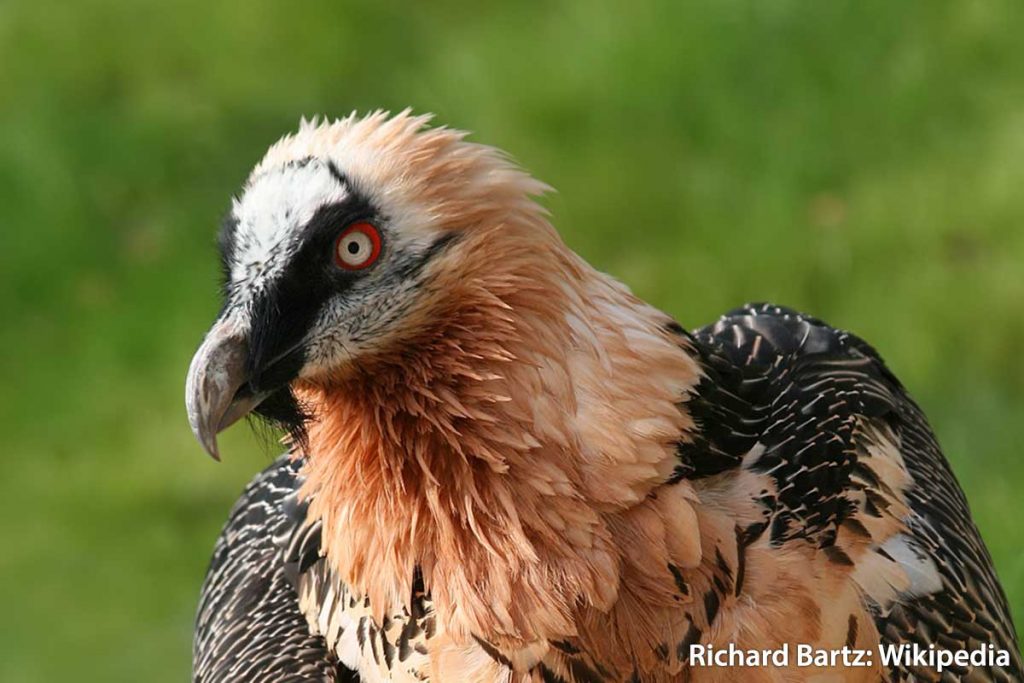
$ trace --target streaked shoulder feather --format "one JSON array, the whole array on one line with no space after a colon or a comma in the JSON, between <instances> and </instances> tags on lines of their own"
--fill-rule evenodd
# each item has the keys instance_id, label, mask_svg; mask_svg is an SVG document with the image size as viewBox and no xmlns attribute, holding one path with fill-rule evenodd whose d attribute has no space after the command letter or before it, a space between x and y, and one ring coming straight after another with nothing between
<instances>
[{"instance_id":1,"label":"streaked shoulder feather","mask_svg":"<svg viewBox=\"0 0 1024 683\"><path fill-rule=\"evenodd\" d=\"M1010 651L1011 666L969 671L949 670L958 675L973 674L972 680L1010 680L1021 675L1021 662L1012 620L988 552L971 518L967 502L919 407L869 344L849 333L792 310L769 304L751 304L727 313L713 325L695 331L691 337L707 375L689 404L703 436L694 443L681 447L680 477L710 477L741 465L773 476L778 490L762 501L772 544L812 542L836 562L857 564L852 576L870 587L874 571L896 564L904 578L890 593L863 591L883 643L912 643L949 649L976 649L989 644ZM841 534L870 536L869 552L852 559L840 540ZM893 680L938 680L934 671L894 667ZM874 520L892 516L899 525L879 526ZM872 538L872 528L887 531Z\"/></svg>"}]
</instances>

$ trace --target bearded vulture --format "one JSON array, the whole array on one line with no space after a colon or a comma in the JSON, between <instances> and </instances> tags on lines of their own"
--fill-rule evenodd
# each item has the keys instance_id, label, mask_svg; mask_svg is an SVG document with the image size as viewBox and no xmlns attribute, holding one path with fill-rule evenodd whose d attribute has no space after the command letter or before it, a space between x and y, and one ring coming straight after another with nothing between
<instances>
[{"instance_id":1,"label":"bearded vulture","mask_svg":"<svg viewBox=\"0 0 1024 683\"><path fill-rule=\"evenodd\" d=\"M855 336L788 308L762 303L740 307L691 332L585 262L565 245L534 198L549 190L497 151L407 112L308 122L270 148L233 202L219 239L224 276L223 307L192 361L185 390L190 425L203 448L218 458L217 433L250 413L286 430L288 451L246 487L218 540L202 592L195 631L193 677L198 683L306 681L560 682L765 681L1021 681L1021 659L1007 602L960 488L922 412L871 346Z\"/></svg>"}]
</instances>

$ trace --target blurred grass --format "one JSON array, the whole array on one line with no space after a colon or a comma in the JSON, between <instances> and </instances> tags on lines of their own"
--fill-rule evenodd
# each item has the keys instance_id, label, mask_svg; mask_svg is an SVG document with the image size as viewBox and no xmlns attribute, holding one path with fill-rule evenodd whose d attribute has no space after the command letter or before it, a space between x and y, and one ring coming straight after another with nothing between
<instances>
[{"instance_id":1,"label":"blurred grass","mask_svg":"<svg viewBox=\"0 0 1024 683\"><path fill-rule=\"evenodd\" d=\"M569 244L692 328L749 299L790 304L857 332L875 344L927 410L967 493L1020 624L1024 626L1024 418L1024 50L1024 6L1016 0L881 2L721 1L638 3L367 3L84 0L75 3L5 0L0 7L0 420L6 439L0 490L0 605L0 681L181 681L188 675L192 609L213 540L243 482L271 455L241 428L228 435L221 466L205 460L185 424L181 399L187 361L217 309L213 231L230 197L268 144L307 114L412 106L507 150L561 192L547 200Z\"/></svg>"}]
</instances>

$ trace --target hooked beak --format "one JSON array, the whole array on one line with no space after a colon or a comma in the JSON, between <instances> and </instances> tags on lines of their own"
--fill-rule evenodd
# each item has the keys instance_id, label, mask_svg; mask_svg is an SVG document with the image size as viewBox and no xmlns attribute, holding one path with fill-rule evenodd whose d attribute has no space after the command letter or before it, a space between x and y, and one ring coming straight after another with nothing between
<instances>
[{"instance_id":1,"label":"hooked beak","mask_svg":"<svg viewBox=\"0 0 1024 683\"><path fill-rule=\"evenodd\" d=\"M245 363L248 353L248 343L245 335L238 332L224 320L218 322L211 328L191 362L186 383L186 406L190 425L194 434L207 453L216 460L220 460L216 437L219 433L251 412L273 392L267 391L255 393L249 390Z\"/></svg>"}]
</instances>

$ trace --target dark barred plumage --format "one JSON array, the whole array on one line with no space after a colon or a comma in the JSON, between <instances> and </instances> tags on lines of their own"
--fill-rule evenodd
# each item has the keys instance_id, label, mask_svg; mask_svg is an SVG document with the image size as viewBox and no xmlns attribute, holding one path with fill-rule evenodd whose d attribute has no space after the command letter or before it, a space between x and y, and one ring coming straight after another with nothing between
<instances>
[{"instance_id":1,"label":"dark barred plumage","mask_svg":"<svg viewBox=\"0 0 1024 683\"><path fill-rule=\"evenodd\" d=\"M877 493L887 485L857 458L862 442L856 424L863 418L882 421L895 432L912 483L905 493L912 513L907 521L911 551L934 562L942 583L941 590L886 606L870 605L884 644L914 643L952 650L973 650L990 644L1011 653L1012 663L1009 669L967 670L953 666L942 679L970 674L975 681L1020 681L1023 667L1006 599L961 490L922 413L872 347L855 336L788 309L768 304L742 306L694 333L708 375L691 407L701 429L701 439L681 449L680 475L694 477L707 476L737 465L756 442L765 446L761 457L745 465L756 471L770 473L779 486L778 496L763 501L773 545L803 540L835 554L836 562L849 562L833 544L839 526L856 527L858 514L876 515L875 507L886 503ZM893 680L940 681L934 670L892 669ZM861 510L849 499L853 490L865 492L865 505Z\"/></svg>"},{"instance_id":2,"label":"dark barred plumage","mask_svg":"<svg viewBox=\"0 0 1024 683\"><path fill-rule=\"evenodd\" d=\"M193 652L193 680L197 683L268 683L295 682L350 683L359 679L339 664L322 639L310 634L306 619L299 610L296 588L287 578L286 552L293 535L304 517L304 506L297 503L298 464L282 456L254 479L247 487L233 509L217 543L203 587L195 628Z\"/></svg>"},{"instance_id":3,"label":"dark barred plumage","mask_svg":"<svg viewBox=\"0 0 1024 683\"><path fill-rule=\"evenodd\" d=\"M836 542L840 531L872 540L863 522L882 513L896 494L871 466L872 428L892 436L911 480L903 494L910 512L898 544L869 544L870 553L910 552L900 561L934 563L940 585L899 596L892 604L878 604L863 596L884 644L910 643L949 649L976 649L990 644L1011 653L1009 667L950 668L942 677L933 670L896 665L888 672L892 681L1021 681L1021 661L1007 604L964 497L919 408L869 345L849 334L791 310L769 305L751 305L732 311L715 324L690 334L674 330L696 355L705 375L686 404L697 425L696 438L681 445L674 480L699 480L746 470L771 477L777 490L759 499L764 521L736 530L739 564L732 568L718 555L723 578L701 602L710 623L729 595L744 591L743 549L763 536L776 548L809 543L837 566L849 567L855 562ZM387 671L426 652L432 623L428 596L414 595L413 613L389 615L381 625L373 622L366 607L332 577L321 554L319 526L306 521L305 507L296 502L298 464L282 458L260 475L243 493L217 545L200 606L195 643L195 681L358 681L336 658L347 628L355 628L354 642ZM615 681L601 669L602 652L581 652L574 642L552 642L563 663L564 676L539 663L533 672L538 681ZM689 642L659 645L661 660L685 652ZM502 653L483 641L479 643L494 660L506 664ZM860 624L850 615L848 642L855 642ZM692 625L685 640L696 641L702 633Z\"/></svg>"}]
</instances>

